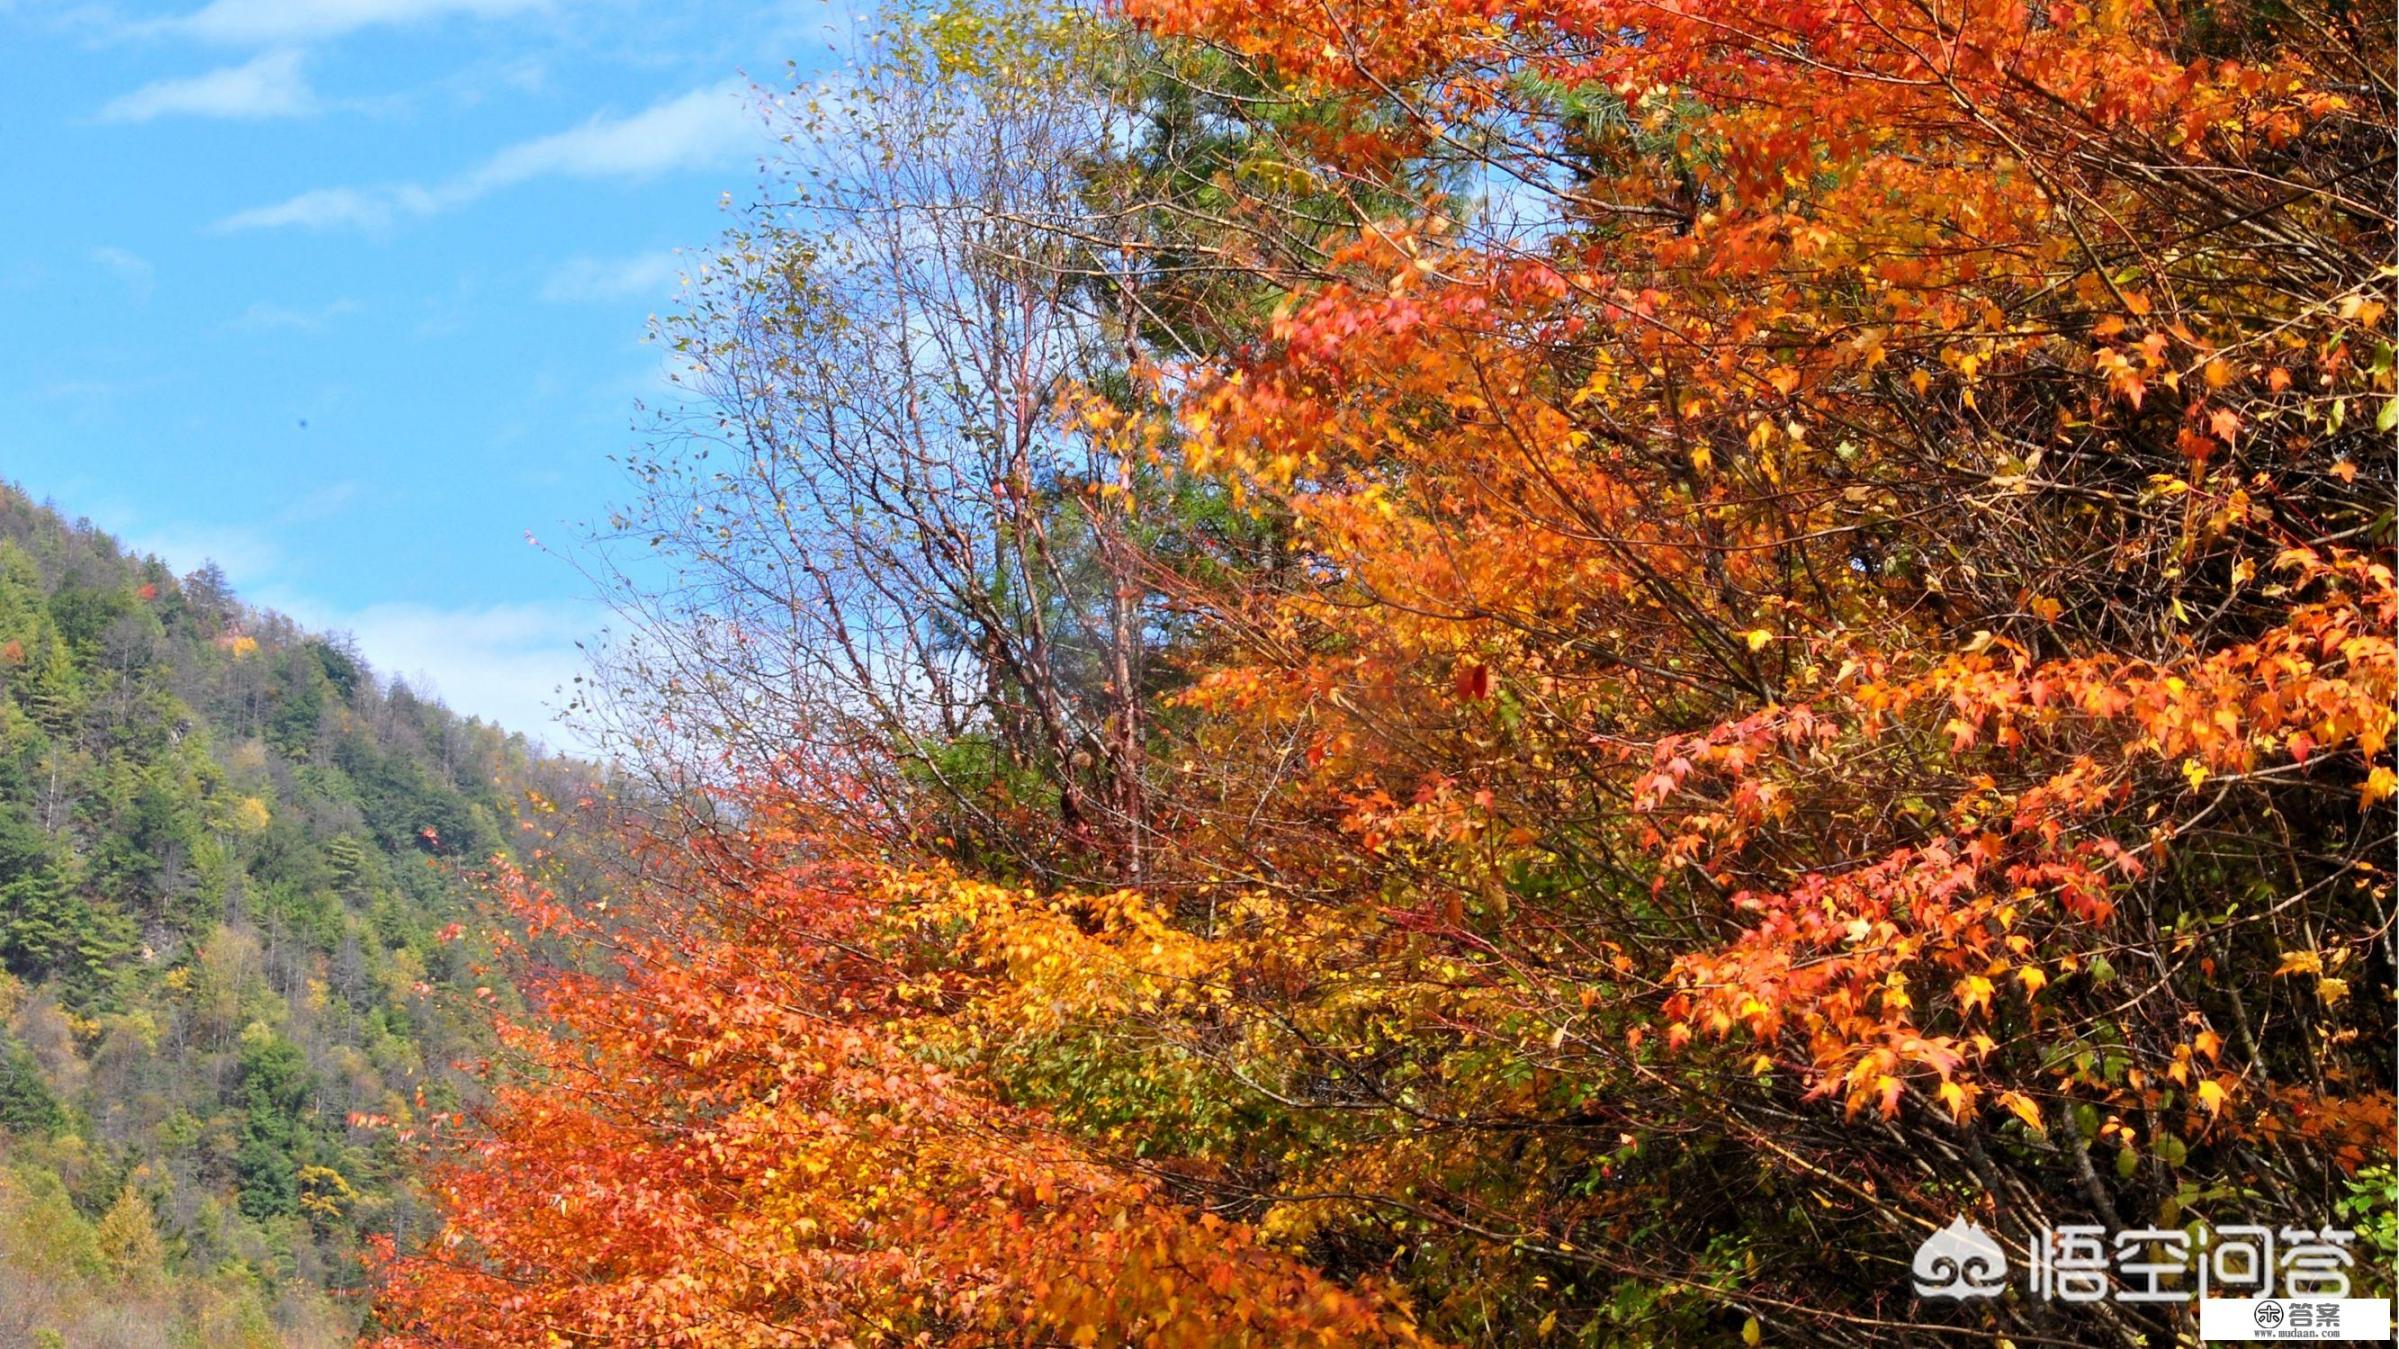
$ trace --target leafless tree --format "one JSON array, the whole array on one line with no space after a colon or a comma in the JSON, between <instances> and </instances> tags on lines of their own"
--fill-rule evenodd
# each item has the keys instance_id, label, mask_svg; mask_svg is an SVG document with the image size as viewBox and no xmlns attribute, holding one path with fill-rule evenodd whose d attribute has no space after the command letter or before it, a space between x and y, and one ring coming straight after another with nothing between
<instances>
[{"instance_id":1,"label":"leafless tree","mask_svg":"<svg viewBox=\"0 0 2399 1349\"><path fill-rule=\"evenodd\" d=\"M689 279L687 313L660 326L691 399L659 420L654 444L629 460L633 499L611 520L594 553L630 630L601 661L599 718L630 757L685 783L726 772L810 772L853 793L862 828L899 832L930 814L958 848L966 836L1011 850L1028 870L1133 879L1143 872L1143 702L1156 619L1129 540L1147 503L1141 464L1080 423L1077 401L1124 368L1128 322L1091 280L1117 264L1103 245L1122 225L1086 192L1089 165L1127 135L1126 113L1104 93L1072 15L994 21L979 35L894 28L844 81L766 101L787 153L772 169L768 198Z\"/></svg>"}]
</instances>

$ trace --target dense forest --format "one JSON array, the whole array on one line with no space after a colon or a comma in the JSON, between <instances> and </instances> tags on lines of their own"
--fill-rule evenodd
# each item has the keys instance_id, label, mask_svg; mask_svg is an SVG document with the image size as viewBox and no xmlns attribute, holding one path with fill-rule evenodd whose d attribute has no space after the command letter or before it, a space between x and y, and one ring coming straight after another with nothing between
<instances>
[{"instance_id":1,"label":"dense forest","mask_svg":"<svg viewBox=\"0 0 2399 1349\"><path fill-rule=\"evenodd\" d=\"M0 485L0 1344L101 1349L349 1343L361 1318L362 1241L371 1234L413 1241L431 1222L410 1177L404 1136L414 1121L474 1099L465 1064L491 1043L470 991L480 986L471 942L444 942L441 929L472 913L467 863L510 849L526 791L582 791L589 772L380 677L348 642L241 603L213 564L184 576Z\"/></svg>"},{"instance_id":2,"label":"dense forest","mask_svg":"<svg viewBox=\"0 0 2399 1349\"><path fill-rule=\"evenodd\" d=\"M378 1260L377 1330L393 1345L887 1345L2189 1344L2197 1292L2390 1293L2394 1126L2394 124L2388 5L1977 0L1115 0L936 0L888 8L847 70L759 99L780 147L757 197L657 334L683 362L688 398L656 419L587 558L625 618L588 709L613 754L678 809L611 821L635 868L596 895L545 858L496 872L487 935L529 1001L499 1024L488 1102L428 1140L439 1236Z\"/></svg>"}]
</instances>

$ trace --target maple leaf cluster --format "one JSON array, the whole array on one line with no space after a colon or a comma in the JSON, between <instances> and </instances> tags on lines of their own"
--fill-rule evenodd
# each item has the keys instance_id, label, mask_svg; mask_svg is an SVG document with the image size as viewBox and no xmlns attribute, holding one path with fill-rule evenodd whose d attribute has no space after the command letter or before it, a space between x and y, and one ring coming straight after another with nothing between
<instances>
[{"instance_id":1,"label":"maple leaf cluster","mask_svg":"<svg viewBox=\"0 0 2399 1349\"><path fill-rule=\"evenodd\" d=\"M629 919L566 915L511 889L541 930L616 950L615 969L559 977L516 1043L532 1064L444 1173L445 1232L421 1253L393 1252L386 1306L417 1343L492 1343L517 1326L636 1343L1656 1341L1783 1327L1829 1342L1913 1343L1936 1325L2050 1339L2170 1334L2171 1310L1906 1305L1906 1251L1964 1209L2013 1242L2044 1223L2210 1226L2322 1218L2363 1168L2391 1163L2394 646L2391 112L2387 13L1915 0L1123 0L1117 15L1147 42L1194 44L1303 116L1264 117L1248 133L1359 219L1319 251L1250 177L1225 176L1244 242L1216 253L1270 300L1232 339L1130 362L1133 391L1068 401L1063 430L1223 502L1266 535L1192 531L1137 574L1173 605L1177 679L1151 693L1127 839L1028 883L925 838L868 846L844 834L832 782L760 791Z\"/></svg>"},{"instance_id":2,"label":"maple leaf cluster","mask_svg":"<svg viewBox=\"0 0 2399 1349\"><path fill-rule=\"evenodd\" d=\"M455 1147L429 1177L447 1222L420 1250L380 1247L387 1343L425 1345L524 1343L548 1335L571 1342L755 1346L1000 1341L1180 1345L1417 1342L1406 1315L1259 1242L1245 1226L1167 1203L1157 1184L1080 1147L928 1050L959 1010L908 951L924 924L967 922L977 887L901 885L881 868L839 859L808 810L759 791L746 800L749 825L654 855L649 899L624 908L571 906L528 872L499 867L491 884L516 921L497 938L524 966L540 1015L500 1025L509 1070L485 1108L432 1123ZM1015 896L983 886L987 925L1012 912ZM594 966L534 959L537 950L606 952Z\"/></svg>"}]
</instances>

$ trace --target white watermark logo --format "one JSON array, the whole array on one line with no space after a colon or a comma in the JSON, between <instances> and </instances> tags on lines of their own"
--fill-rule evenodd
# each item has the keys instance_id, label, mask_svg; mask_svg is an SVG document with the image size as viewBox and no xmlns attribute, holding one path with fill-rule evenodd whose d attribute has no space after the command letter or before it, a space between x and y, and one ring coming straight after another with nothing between
<instances>
[{"instance_id":1,"label":"white watermark logo","mask_svg":"<svg viewBox=\"0 0 2399 1349\"><path fill-rule=\"evenodd\" d=\"M2098 1226L2043 1226L2025 1242L2025 1291L2042 1302L2199 1303L2203 1338L2235 1340L2388 1339L2391 1321L2389 1299L2350 1298L2356 1236L2351 1229L2247 1226L2208 1229L2142 1228L2113 1232ZM1921 1297L1959 1300L1996 1298L2009 1289L2010 1265L2005 1249L1991 1233L1960 1216L1922 1241L1912 1259L1915 1292Z\"/></svg>"},{"instance_id":2,"label":"white watermark logo","mask_svg":"<svg viewBox=\"0 0 2399 1349\"><path fill-rule=\"evenodd\" d=\"M1917 1295L1960 1299L1997 1297L2006 1287L2008 1263L2001 1245L1978 1225L1959 1217L1927 1238L1916 1250L1912 1263Z\"/></svg>"}]
</instances>

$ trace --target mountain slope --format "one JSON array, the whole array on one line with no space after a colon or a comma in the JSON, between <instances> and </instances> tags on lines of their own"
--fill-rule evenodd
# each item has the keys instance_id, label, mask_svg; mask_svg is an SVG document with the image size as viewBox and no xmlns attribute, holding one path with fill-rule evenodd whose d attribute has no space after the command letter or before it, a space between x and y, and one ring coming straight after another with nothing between
<instances>
[{"instance_id":1,"label":"mountain slope","mask_svg":"<svg viewBox=\"0 0 2399 1349\"><path fill-rule=\"evenodd\" d=\"M487 1021L470 1010L479 978L471 945L440 938L473 904L462 867L509 848L514 801L587 790L594 772L380 678L350 644L240 603L213 566L184 577L0 485L0 1343L119 1347L347 1342L356 1327L357 1254L364 1237L423 1229L396 1135L413 1118L458 1104L467 1082L450 1065L480 1051Z\"/></svg>"}]
</instances>

